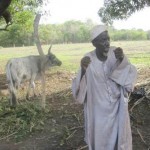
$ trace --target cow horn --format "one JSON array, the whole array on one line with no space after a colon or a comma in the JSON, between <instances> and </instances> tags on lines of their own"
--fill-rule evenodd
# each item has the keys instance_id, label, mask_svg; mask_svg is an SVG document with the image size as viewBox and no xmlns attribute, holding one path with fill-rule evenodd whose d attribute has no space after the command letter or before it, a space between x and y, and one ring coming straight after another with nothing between
<instances>
[{"instance_id":1,"label":"cow horn","mask_svg":"<svg viewBox=\"0 0 150 150\"><path fill-rule=\"evenodd\" d=\"M51 44L48 50L48 54L50 54L52 46L52 44Z\"/></svg>"}]
</instances>

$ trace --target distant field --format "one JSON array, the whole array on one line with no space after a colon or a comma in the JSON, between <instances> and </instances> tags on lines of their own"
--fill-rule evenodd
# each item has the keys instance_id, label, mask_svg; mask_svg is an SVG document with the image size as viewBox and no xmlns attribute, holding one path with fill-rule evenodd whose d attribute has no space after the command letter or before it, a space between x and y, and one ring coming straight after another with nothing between
<instances>
[{"instance_id":1,"label":"distant field","mask_svg":"<svg viewBox=\"0 0 150 150\"><path fill-rule=\"evenodd\" d=\"M79 66L80 62L80 60L83 56L86 53L93 50L95 48L89 43L84 43L82 44L63 44L53 45L52 50L53 53L63 62L62 66L58 68L56 66L55 70L59 69L69 71L76 71ZM150 65L150 41L131 41L129 42L125 41L123 42L112 42L111 45L114 46L121 47L123 48L125 53L128 57L132 63L139 67L148 66ZM0 72L4 72L6 63L8 59L16 57L21 57L31 55L39 55L35 46L31 46L33 47L25 47L5 48L1 48L0 51ZM47 51L47 50L49 46L43 46L43 48L46 55Z\"/></svg>"}]
</instances>

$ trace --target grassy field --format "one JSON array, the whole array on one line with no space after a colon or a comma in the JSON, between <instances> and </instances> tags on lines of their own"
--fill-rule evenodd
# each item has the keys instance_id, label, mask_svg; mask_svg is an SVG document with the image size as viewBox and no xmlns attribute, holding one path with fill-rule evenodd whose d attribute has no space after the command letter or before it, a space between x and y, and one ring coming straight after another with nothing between
<instances>
[{"instance_id":1,"label":"grassy field","mask_svg":"<svg viewBox=\"0 0 150 150\"><path fill-rule=\"evenodd\" d=\"M93 50L95 48L89 43L85 43L81 44L63 44L53 45L52 50L52 51L63 63L61 67L58 69L70 71L72 72L76 71L79 66L80 59L82 58L84 54L88 52ZM131 62L137 66L149 66L150 64L150 41L125 41L123 42L112 42L111 45L114 46L121 47L123 48L126 55L127 55ZM31 46L33 47L25 47L5 48L1 48L0 51L0 71L3 72L7 61L8 61L8 59L16 57L21 57L31 55L39 55L35 46ZM47 51L47 50L49 46L43 46L43 48L46 55Z\"/></svg>"}]
</instances>

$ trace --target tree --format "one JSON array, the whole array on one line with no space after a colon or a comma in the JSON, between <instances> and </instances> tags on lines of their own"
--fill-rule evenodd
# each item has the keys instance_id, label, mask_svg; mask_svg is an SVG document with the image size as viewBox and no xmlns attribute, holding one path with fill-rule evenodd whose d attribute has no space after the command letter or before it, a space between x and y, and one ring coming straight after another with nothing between
<instances>
[{"instance_id":1,"label":"tree","mask_svg":"<svg viewBox=\"0 0 150 150\"><path fill-rule=\"evenodd\" d=\"M1 0L0 3L0 17L3 17L6 23L6 25L4 29L5 31L9 25L9 22L11 25L11 19L12 21L11 17L11 13L10 15L9 9L8 11L7 9L11 3L11 0Z\"/></svg>"},{"instance_id":2,"label":"tree","mask_svg":"<svg viewBox=\"0 0 150 150\"><path fill-rule=\"evenodd\" d=\"M36 14L37 10L37 8L41 7L47 2L49 1L47 0L0 0L0 17L2 16L4 18L7 25L2 29L7 30L8 24L10 23L11 25L13 21L14 24L20 24L24 25L25 21L28 20L29 20L28 13L30 16L31 12L33 16ZM0 23L1 25L5 23L4 22L2 18L0 18Z\"/></svg>"},{"instance_id":3,"label":"tree","mask_svg":"<svg viewBox=\"0 0 150 150\"><path fill-rule=\"evenodd\" d=\"M141 10L142 9L147 6L150 6L150 0L104 0L104 7L100 8L99 12L98 13L101 18L102 22L109 24L112 24L113 22L113 20L118 19L126 19L130 16L137 11Z\"/></svg>"}]
</instances>

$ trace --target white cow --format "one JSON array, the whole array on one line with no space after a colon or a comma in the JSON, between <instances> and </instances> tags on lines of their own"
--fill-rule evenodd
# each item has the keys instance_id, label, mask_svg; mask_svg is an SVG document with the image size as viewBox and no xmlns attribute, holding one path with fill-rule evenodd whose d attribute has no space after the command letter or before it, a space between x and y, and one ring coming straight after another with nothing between
<instances>
[{"instance_id":1,"label":"white cow","mask_svg":"<svg viewBox=\"0 0 150 150\"><path fill-rule=\"evenodd\" d=\"M46 70L50 67L55 66L59 66L61 65L61 61L56 58L50 51L51 47L50 47L48 51L48 54L43 56L42 58L39 54L39 56L30 56L18 58L14 58L9 60L6 66L6 73L9 91L10 93L10 105L15 106L16 106L17 102L16 94L16 90L20 87L21 83L26 82L24 81L29 81L29 85L26 97L28 99L29 97L29 93L32 86L34 91L35 84L34 86L34 80L40 77L42 81L42 101L41 105L45 108L45 79L44 75L45 71ZM35 92L34 93L35 95Z\"/></svg>"}]
</instances>

